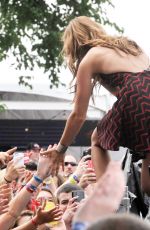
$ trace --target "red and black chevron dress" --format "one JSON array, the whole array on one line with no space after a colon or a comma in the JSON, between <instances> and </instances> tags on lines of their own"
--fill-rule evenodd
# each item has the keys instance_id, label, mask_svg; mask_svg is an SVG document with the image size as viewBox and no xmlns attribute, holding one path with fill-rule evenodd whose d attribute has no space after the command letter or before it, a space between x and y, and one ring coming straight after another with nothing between
<instances>
[{"instance_id":1,"label":"red and black chevron dress","mask_svg":"<svg viewBox=\"0 0 150 230\"><path fill-rule=\"evenodd\" d=\"M126 72L122 72L111 74L104 74L100 75L101 79L107 85L111 87L118 87L118 85L120 89L117 96L117 100L114 104L112 108L102 119L98 124L97 128L99 143L101 147L107 150L118 150L120 146L126 147L136 152L150 153L150 70L144 70L146 71L136 73Z\"/></svg>"}]
</instances>

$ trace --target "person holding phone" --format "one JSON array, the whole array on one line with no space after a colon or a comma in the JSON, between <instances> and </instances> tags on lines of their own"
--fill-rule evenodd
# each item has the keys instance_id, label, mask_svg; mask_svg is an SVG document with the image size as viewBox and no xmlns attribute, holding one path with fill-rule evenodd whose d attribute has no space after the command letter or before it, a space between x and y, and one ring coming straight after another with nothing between
<instances>
[{"instance_id":1,"label":"person holding phone","mask_svg":"<svg viewBox=\"0 0 150 230\"><path fill-rule=\"evenodd\" d=\"M54 146L51 150L41 153L49 155L51 162L50 166L52 174L58 173L59 167L64 161L64 154L68 147L72 143L79 132L85 121L88 107L90 99L93 93L93 88L98 84L104 86L112 95L116 96L117 101L114 104L112 108L99 122L92 135L91 141L92 143L92 157L97 179L103 175L110 160L110 157L107 150L118 151L120 146L128 148L139 154L139 158L143 158L141 178L141 182L143 191L150 195L149 171L148 167L150 163L150 96L149 91L150 85L150 60L147 55L136 42L124 36L115 36L109 35L99 23L88 17L84 16L79 16L70 21L65 30L62 38L63 44L63 48L62 52L73 75L75 82L75 89L74 106L72 111L68 118L62 135L58 144Z\"/></svg>"},{"instance_id":2,"label":"person holding phone","mask_svg":"<svg viewBox=\"0 0 150 230\"><path fill-rule=\"evenodd\" d=\"M83 158L85 156L89 156L86 160L88 163L88 168L94 169L94 168L91 155L91 147L87 149L88 150L83 151Z\"/></svg>"},{"instance_id":3,"label":"person holding phone","mask_svg":"<svg viewBox=\"0 0 150 230\"><path fill-rule=\"evenodd\" d=\"M15 164L17 163L21 160L19 158L17 162L14 162L14 160L10 160L7 165L6 169L1 170L3 171L2 175L3 173L3 177L1 177L1 179L0 184L4 183L9 184L13 181L17 179L23 175L24 175L25 171L25 167L24 164L18 165Z\"/></svg>"},{"instance_id":4,"label":"person holding phone","mask_svg":"<svg viewBox=\"0 0 150 230\"><path fill-rule=\"evenodd\" d=\"M90 191L93 191L93 189L97 180L96 181L96 176L95 172L93 168L87 168L81 177L78 185L82 188L86 190L86 195L88 192L88 195ZM90 187L88 190L89 185Z\"/></svg>"},{"instance_id":5,"label":"person holding phone","mask_svg":"<svg viewBox=\"0 0 150 230\"><path fill-rule=\"evenodd\" d=\"M9 208L7 210L4 214L0 215L0 229L4 229L6 230L12 228L12 227L20 214L22 210L24 210L29 202L34 193L36 192L38 188L43 182L50 174L49 166L50 160L48 157L44 156L40 156L38 165L37 170L36 172L28 182L17 194L10 202L9 204ZM46 223L52 220L57 220L61 219L62 214L61 210L57 207L49 211L43 210L42 206L38 211L35 217L32 218L32 220L26 224L30 226L26 229L37 229L37 226L41 224Z\"/></svg>"},{"instance_id":6,"label":"person holding phone","mask_svg":"<svg viewBox=\"0 0 150 230\"><path fill-rule=\"evenodd\" d=\"M80 201L76 199L79 199L80 196L81 200L82 200L83 195L84 196L83 194L84 192L80 190L79 190L76 190L72 192L72 197L69 201L67 207L62 216L62 218L65 224L66 228L66 230L71 230L72 228L72 224L73 218L76 212L80 206ZM80 195L79 193L80 191L81 191ZM76 196L77 194L78 193L78 195L79 196ZM78 191L79 191L79 192L77 192Z\"/></svg>"},{"instance_id":7,"label":"person holding phone","mask_svg":"<svg viewBox=\"0 0 150 230\"><path fill-rule=\"evenodd\" d=\"M8 150L5 152L0 152L0 168L5 167L10 160L12 160L13 156L13 155L17 149L17 147L13 147L15 148L12 148Z\"/></svg>"}]
</instances>

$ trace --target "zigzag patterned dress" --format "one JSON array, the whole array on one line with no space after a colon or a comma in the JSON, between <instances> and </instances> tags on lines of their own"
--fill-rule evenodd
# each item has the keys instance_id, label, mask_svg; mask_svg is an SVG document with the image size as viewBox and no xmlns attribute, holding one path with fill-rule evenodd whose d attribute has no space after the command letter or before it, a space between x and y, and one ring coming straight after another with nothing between
<instances>
[{"instance_id":1,"label":"zigzag patterned dress","mask_svg":"<svg viewBox=\"0 0 150 230\"><path fill-rule=\"evenodd\" d=\"M120 88L119 92L117 96L117 100L114 104L112 108L102 119L97 125L97 129L99 141L99 145L103 148L107 150L118 150L120 146L126 147L136 152L143 153L150 153L150 70L144 70L146 71L136 73L126 72L122 72L111 74L101 74L100 76L103 82L107 85L111 87L118 87Z\"/></svg>"}]
</instances>

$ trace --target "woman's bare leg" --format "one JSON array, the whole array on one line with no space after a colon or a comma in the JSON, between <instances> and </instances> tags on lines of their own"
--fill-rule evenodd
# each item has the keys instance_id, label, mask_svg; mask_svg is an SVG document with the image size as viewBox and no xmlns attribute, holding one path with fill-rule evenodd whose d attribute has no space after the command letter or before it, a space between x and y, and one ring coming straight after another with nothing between
<instances>
[{"instance_id":1,"label":"woman's bare leg","mask_svg":"<svg viewBox=\"0 0 150 230\"><path fill-rule=\"evenodd\" d=\"M116 161L110 161L106 170L103 176L99 179L97 183L94 192L87 198L89 199L85 199L85 202L81 204L74 217L74 222L83 222L91 224L92 223L98 220L103 217L115 212L118 210L119 206L124 194L125 186L125 179L123 171L122 171L120 163Z\"/></svg>"},{"instance_id":2,"label":"woman's bare leg","mask_svg":"<svg viewBox=\"0 0 150 230\"><path fill-rule=\"evenodd\" d=\"M142 190L150 196L150 174L149 170L150 162L150 153L146 155L146 159L143 159L142 164L141 179Z\"/></svg>"},{"instance_id":3,"label":"woman's bare leg","mask_svg":"<svg viewBox=\"0 0 150 230\"><path fill-rule=\"evenodd\" d=\"M100 147L98 147L98 141L97 128L96 128L93 133L92 135L91 142L91 149L92 159L96 175L97 179L97 180L103 175L110 160L110 159L109 155L107 151Z\"/></svg>"}]
</instances>

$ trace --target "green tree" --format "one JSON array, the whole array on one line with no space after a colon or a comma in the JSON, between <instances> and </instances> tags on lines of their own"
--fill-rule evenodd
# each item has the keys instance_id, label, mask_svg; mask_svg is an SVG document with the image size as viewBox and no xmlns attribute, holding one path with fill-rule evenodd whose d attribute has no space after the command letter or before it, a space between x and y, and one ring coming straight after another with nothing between
<instances>
[{"instance_id":1,"label":"green tree","mask_svg":"<svg viewBox=\"0 0 150 230\"><path fill-rule=\"evenodd\" d=\"M63 61L60 55L61 45L60 37L63 30L70 20L76 16L83 15L94 17L98 21L103 24L108 24L116 28L116 30L120 32L122 31L116 24L109 21L106 10L107 6L114 7L110 0L1 0L0 3L0 61L6 59L9 55L13 55L15 59L15 68L20 70L25 69L34 70L35 65L43 69L43 72L48 73L50 81L50 87L58 86L60 82L58 76ZM29 82L30 76L20 76L20 83L30 86Z\"/></svg>"},{"instance_id":2,"label":"green tree","mask_svg":"<svg viewBox=\"0 0 150 230\"><path fill-rule=\"evenodd\" d=\"M6 109L7 107L4 103L3 105L0 101L0 112L4 112Z\"/></svg>"}]
</instances>

